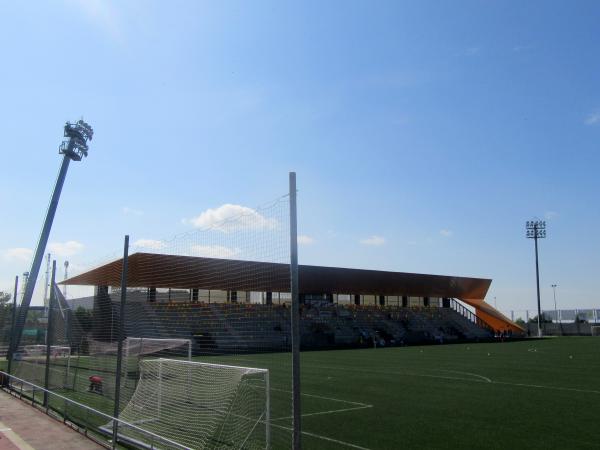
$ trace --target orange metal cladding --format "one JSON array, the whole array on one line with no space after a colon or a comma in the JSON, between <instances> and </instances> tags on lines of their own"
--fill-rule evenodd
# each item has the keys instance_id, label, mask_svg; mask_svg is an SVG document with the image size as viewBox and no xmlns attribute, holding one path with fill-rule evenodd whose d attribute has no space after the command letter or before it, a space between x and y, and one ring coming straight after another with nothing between
<instances>
[{"instance_id":1,"label":"orange metal cladding","mask_svg":"<svg viewBox=\"0 0 600 450\"><path fill-rule=\"evenodd\" d=\"M514 332L524 332L521 328L483 301L491 283L489 279L343 268L299 265L299 284L301 294L322 294L326 293L428 297L456 298L476 308L476 315L497 331L510 329ZM147 253L136 253L129 256L128 286L164 288L283 292L289 292L289 265L263 262ZM68 285L119 286L123 260L117 260L61 282Z\"/></svg>"},{"instance_id":2,"label":"orange metal cladding","mask_svg":"<svg viewBox=\"0 0 600 450\"><path fill-rule=\"evenodd\" d=\"M465 303L475 307L477 317L478 317L489 325L496 331L509 331L519 334L524 333L526 330L506 317L499 311L488 304L482 299L461 299Z\"/></svg>"}]
</instances>

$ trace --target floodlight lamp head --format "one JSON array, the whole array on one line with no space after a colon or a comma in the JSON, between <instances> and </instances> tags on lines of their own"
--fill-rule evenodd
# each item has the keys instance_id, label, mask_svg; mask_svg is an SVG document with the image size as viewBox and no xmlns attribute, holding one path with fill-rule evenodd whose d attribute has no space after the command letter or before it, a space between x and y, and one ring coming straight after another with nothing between
<instances>
[{"instance_id":1,"label":"floodlight lamp head","mask_svg":"<svg viewBox=\"0 0 600 450\"><path fill-rule=\"evenodd\" d=\"M532 238L537 239L546 237L546 222L539 220L531 220L526 222L526 238Z\"/></svg>"},{"instance_id":2,"label":"floodlight lamp head","mask_svg":"<svg viewBox=\"0 0 600 450\"><path fill-rule=\"evenodd\" d=\"M93 139L93 130L91 126L82 120L80 120L74 124L67 122L64 128L64 136L69 139L62 142L59 148L59 153L68 156L71 160L80 161L83 157L87 157L89 148L87 142Z\"/></svg>"}]
</instances>

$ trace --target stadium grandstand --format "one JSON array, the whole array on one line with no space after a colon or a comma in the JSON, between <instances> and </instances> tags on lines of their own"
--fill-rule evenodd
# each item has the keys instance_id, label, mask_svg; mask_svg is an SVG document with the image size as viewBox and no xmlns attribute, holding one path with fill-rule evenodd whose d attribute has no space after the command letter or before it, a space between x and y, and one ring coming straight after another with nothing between
<instances>
[{"instance_id":1,"label":"stadium grandstand","mask_svg":"<svg viewBox=\"0 0 600 450\"><path fill-rule=\"evenodd\" d=\"M128 258L127 297L125 329L128 336L162 339L188 339L192 341L194 354L221 354L245 352L277 351L288 346L290 321L289 266L285 264L135 252ZM389 346L433 342L440 343L489 339L500 333L517 336L524 333L523 329L483 300L492 281L487 279L299 265L299 282L301 313L301 341L303 349L344 348L366 346ZM61 284L95 286L94 298L70 300L73 305L93 307L94 338L101 340L108 335L115 336L119 313L118 302L122 260L117 260L66 280Z\"/></svg>"}]
</instances>

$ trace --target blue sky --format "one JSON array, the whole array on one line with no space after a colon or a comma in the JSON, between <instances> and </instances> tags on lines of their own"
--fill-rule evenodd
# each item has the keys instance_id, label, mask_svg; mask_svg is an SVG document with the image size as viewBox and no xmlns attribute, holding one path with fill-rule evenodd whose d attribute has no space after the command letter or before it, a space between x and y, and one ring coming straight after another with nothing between
<instances>
[{"instance_id":1,"label":"blue sky","mask_svg":"<svg viewBox=\"0 0 600 450\"><path fill-rule=\"evenodd\" d=\"M298 172L300 252L300 263L486 277L494 279L487 300L502 309L535 309L533 242L525 240L524 221L536 217L548 221L548 238L540 244L542 305L552 307L552 283L558 284L559 307L600 307L596 284L600 260L600 240L594 232L599 221L600 65L600 3L591 1L326 2L58 1L40 2L0 2L0 38L2 53L0 127L3 139L0 199L3 215L0 237L0 289L11 290L13 276L28 269L28 249L34 249L59 163L57 152L64 122L84 117L96 130L88 160L71 166L50 241L59 264L67 257L75 266L120 252L122 236L128 232L134 240L167 238L194 227L188 219L228 203L251 208L286 193L288 170Z\"/></svg>"}]
</instances>

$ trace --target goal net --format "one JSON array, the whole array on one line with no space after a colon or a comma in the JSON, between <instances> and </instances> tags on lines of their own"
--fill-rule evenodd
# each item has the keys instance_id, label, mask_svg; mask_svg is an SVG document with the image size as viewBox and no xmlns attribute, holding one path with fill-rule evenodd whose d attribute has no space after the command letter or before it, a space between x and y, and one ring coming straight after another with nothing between
<instances>
[{"instance_id":1,"label":"goal net","mask_svg":"<svg viewBox=\"0 0 600 450\"><path fill-rule=\"evenodd\" d=\"M270 447L270 433L269 374L267 369L262 369L166 359L165 358L140 361L140 377L134 395L118 417L125 422L164 438L158 445L162 448L219 449L223 448L248 449L264 449ZM122 424L117 431L121 440L146 448L154 445L152 439L140 431ZM104 427L108 433L113 429L111 424Z\"/></svg>"},{"instance_id":2,"label":"goal net","mask_svg":"<svg viewBox=\"0 0 600 450\"><path fill-rule=\"evenodd\" d=\"M591 336L600 336L600 326L591 326Z\"/></svg>"},{"instance_id":3,"label":"goal net","mask_svg":"<svg viewBox=\"0 0 600 450\"><path fill-rule=\"evenodd\" d=\"M166 339L139 337L128 337L123 342L121 372L121 404L125 404L131 396L139 379L140 362L145 358L150 357L155 358L159 356L177 359L190 360L192 355L192 342L188 339ZM118 346L118 341L107 342L91 340L89 344L89 358L81 358L76 367L85 369L78 372L77 380L78 386L77 390L89 390L90 383L88 379L91 376L99 376L102 380L102 395L113 398L115 393Z\"/></svg>"},{"instance_id":4,"label":"goal net","mask_svg":"<svg viewBox=\"0 0 600 450\"><path fill-rule=\"evenodd\" d=\"M14 357L12 375L19 378L41 387L45 386L45 377L47 345L27 345L22 347L15 353ZM71 350L69 346L62 346L54 345L50 347L50 361L48 383L49 389L61 389L70 384L70 376ZM32 389L24 384L23 389Z\"/></svg>"}]
</instances>

